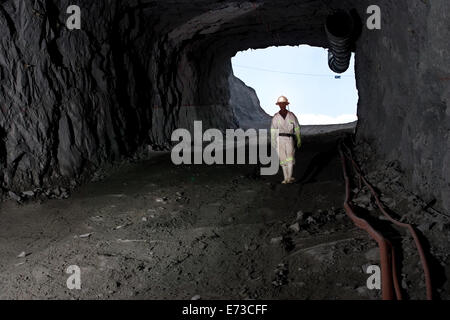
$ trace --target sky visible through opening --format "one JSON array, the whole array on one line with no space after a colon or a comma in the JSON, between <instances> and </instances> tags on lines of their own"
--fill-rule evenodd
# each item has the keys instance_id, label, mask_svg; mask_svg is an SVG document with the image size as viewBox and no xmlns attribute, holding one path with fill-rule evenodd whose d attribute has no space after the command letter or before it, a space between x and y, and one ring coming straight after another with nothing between
<instances>
[{"instance_id":1,"label":"sky visible through opening","mask_svg":"<svg viewBox=\"0 0 450 320\"><path fill-rule=\"evenodd\" d=\"M328 51L322 48L312 47L303 45L295 47L271 47L266 49L250 50L239 52L232 60L234 74L249 86L255 89L262 107L271 117L280 110L275 104L278 97L282 95L286 95L291 103L290 110L297 115L302 125L332 124L350 123L357 120L357 110L358 94L354 72L354 54L348 71L343 74L339 75L330 70L328 66ZM340 80L334 77L340 75Z\"/></svg>"}]
</instances>

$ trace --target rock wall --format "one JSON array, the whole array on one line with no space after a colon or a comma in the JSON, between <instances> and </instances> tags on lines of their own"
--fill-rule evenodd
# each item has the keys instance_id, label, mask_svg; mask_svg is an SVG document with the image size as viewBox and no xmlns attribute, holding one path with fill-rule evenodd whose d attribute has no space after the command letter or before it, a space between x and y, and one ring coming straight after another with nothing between
<instances>
[{"instance_id":1,"label":"rock wall","mask_svg":"<svg viewBox=\"0 0 450 320\"><path fill-rule=\"evenodd\" d=\"M131 59L132 52L125 54L120 47L121 33L126 32L126 27L118 13L115 2L105 1L85 1L83 13L83 31L70 31L65 28L65 11L70 1L2 1L0 8L0 29L2 33L0 40L0 129L2 133L2 170L0 180L4 188L18 190L68 182L78 177L89 168L117 158L133 149L143 134L139 129L148 122L145 112L128 99L123 72L132 72L125 63ZM96 16L100 11L104 13L100 20Z\"/></svg>"},{"instance_id":2,"label":"rock wall","mask_svg":"<svg viewBox=\"0 0 450 320\"><path fill-rule=\"evenodd\" d=\"M220 100L208 101L197 97L196 80L198 69L185 56L180 44L181 39L171 40L170 27L164 32L157 28L163 28L164 22L155 21L156 12L165 12L164 7L152 10L153 4L140 5L138 1L79 1L82 12L82 30L70 31L65 28L66 9L72 2L66 1L2 1L0 7L0 27L2 34L0 45L0 181L4 189L23 190L30 188L72 183L91 170L105 163L132 154L140 145L147 144L162 148L168 147L171 133L176 126L188 126L194 119L203 120L211 126L225 127L235 122L226 95ZM222 88L227 88L222 78Z\"/></svg>"},{"instance_id":3,"label":"rock wall","mask_svg":"<svg viewBox=\"0 0 450 320\"><path fill-rule=\"evenodd\" d=\"M230 97L230 101L229 103L232 108L240 128L246 129L251 128L261 129L270 127L271 121L271 116L269 115L261 108L259 99L254 89L246 85L243 81L231 74L229 78Z\"/></svg>"},{"instance_id":4,"label":"rock wall","mask_svg":"<svg viewBox=\"0 0 450 320\"><path fill-rule=\"evenodd\" d=\"M249 38L262 48L274 41L260 32L266 28L260 23L256 11L263 7L261 2L209 1L166 1L126 0L118 1L100 0L94 1L82 0L76 1L82 11L82 29L70 31L65 27L67 7L73 3L67 0L2 0L0 4L0 106L0 181L3 190L23 191L32 188L74 183L105 163L130 155L142 145L151 145L156 148L169 148L171 132L178 127L192 128L193 120L203 120L204 127L231 128L238 126L230 104L229 77L232 72L230 58L239 50L248 46ZM284 35L282 42L295 43L300 36L294 31ZM246 35L249 17L255 23L250 29L251 38ZM309 33L309 40L313 42L314 38ZM271 9L265 8L264 15ZM313 12L314 6L306 13Z\"/></svg>"},{"instance_id":5,"label":"rock wall","mask_svg":"<svg viewBox=\"0 0 450 320\"><path fill-rule=\"evenodd\" d=\"M434 1L394 1L384 2L380 5L382 12L382 29L375 31L365 30L357 45L356 60L357 81L360 98L358 110L359 121L358 130L358 142L370 145L370 154L362 155L375 165L396 161L406 175L404 183L428 202L435 199L438 208L449 211L450 204L450 50L448 39L450 39L450 2L445 0Z\"/></svg>"}]
</instances>

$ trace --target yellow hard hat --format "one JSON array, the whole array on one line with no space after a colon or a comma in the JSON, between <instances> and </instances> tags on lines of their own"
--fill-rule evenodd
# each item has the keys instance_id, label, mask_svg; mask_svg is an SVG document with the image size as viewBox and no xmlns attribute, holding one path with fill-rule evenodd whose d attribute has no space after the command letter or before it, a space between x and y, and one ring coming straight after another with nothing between
<instances>
[{"instance_id":1,"label":"yellow hard hat","mask_svg":"<svg viewBox=\"0 0 450 320\"><path fill-rule=\"evenodd\" d=\"M277 101L276 105L281 105L279 104L284 103L288 105L290 104L288 100L285 96L280 96Z\"/></svg>"}]
</instances>

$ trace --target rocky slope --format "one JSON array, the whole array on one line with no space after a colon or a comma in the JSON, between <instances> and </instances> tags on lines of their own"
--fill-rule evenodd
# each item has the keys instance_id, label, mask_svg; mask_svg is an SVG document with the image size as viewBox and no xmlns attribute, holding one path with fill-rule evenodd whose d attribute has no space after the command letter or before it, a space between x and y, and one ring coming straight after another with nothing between
<instances>
[{"instance_id":1,"label":"rocky slope","mask_svg":"<svg viewBox=\"0 0 450 320\"><path fill-rule=\"evenodd\" d=\"M244 129L251 128L267 128L270 126L271 118L260 106L260 102L254 89L248 86L241 80L233 75L230 75L229 81L230 91L230 106L233 108L235 116L238 121L239 127Z\"/></svg>"}]
</instances>

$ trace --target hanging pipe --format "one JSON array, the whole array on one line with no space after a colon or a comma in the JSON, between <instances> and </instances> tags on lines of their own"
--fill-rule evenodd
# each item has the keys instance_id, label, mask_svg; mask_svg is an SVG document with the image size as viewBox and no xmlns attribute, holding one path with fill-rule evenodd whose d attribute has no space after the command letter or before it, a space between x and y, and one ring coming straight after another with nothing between
<instances>
[{"instance_id":1,"label":"hanging pipe","mask_svg":"<svg viewBox=\"0 0 450 320\"><path fill-rule=\"evenodd\" d=\"M351 58L351 49L353 42L353 36L355 28L355 23L352 16L347 12L343 10L339 10L328 16L325 25L325 29L330 46L328 54L328 62L330 69L336 73L341 74L348 70Z\"/></svg>"}]
</instances>

